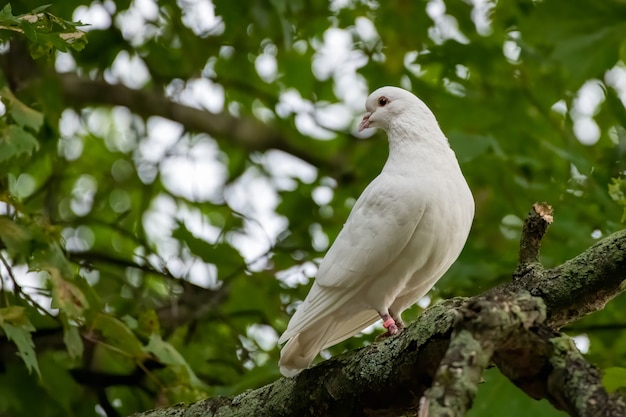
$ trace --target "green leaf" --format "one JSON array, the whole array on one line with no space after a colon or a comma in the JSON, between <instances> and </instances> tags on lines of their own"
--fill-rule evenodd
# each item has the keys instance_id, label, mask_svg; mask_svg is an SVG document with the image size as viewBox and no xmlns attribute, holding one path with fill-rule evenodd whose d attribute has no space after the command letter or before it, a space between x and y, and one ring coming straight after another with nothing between
<instances>
[{"instance_id":1,"label":"green leaf","mask_svg":"<svg viewBox=\"0 0 626 417\"><path fill-rule=\"evenodd\" d=\"M72 266L66 256L63 250L58 243L53 241L53 242L46 244L45 246L34 251L30 264L31 268L41 270L49 271L53 269L57 270L60 275L60 277L66 280L71 280L74 276L74 271Z\"/></svg>"},{"instance_id":2,"label":"green leaf","mask_svg":"<svg viewBox=\"0 0 626 417\"><path fill-rule=\"evenodd\" d=\"M148 355L144 352L142 344L132 331L120 320L108 314L101 313L96 316L91 325L92 329L100 332L105 343L127 354L132 357L139 359L145 359Z\"/></svg>"},{"instance_id":3,"label":"green leaf","mask_svg":"<svg viewBox=\"0 0 626 417\"><path fill-rule=\"evenodd\" d=\"M14 15L13 17L11 5L12 4L8 3L0 12L0 29L8 29L15 25L19 25L20 21Z\"/></svg>"},{"instance_id":4,"label":"green leaf","mask_svg":"<svg viewBox=\"0 0 626 417\"><path fill-rule=\"evenodd\" d=\"M22 18L20 21L20 26L24 34L29 41L31 41L29 45L32 52L33 46L37 46L41 43L37 33L36 26L29 21ZM32 15L27 15L29 19ZM37 56L33 55L33 58L37 58Z\"/></svg>"},{"instance_id":5,"label":"green leaf","mask_svg":"<svg viewBox=\"0 0 626 417\"><path fill-rule=\"evenodd\" d=\"M606 390L610 393L615 391L620 388L626 388L626 368L614 367L604 369L603 374L602 383Z\"/></svg>"},{"instance_id":6,"label":"green leaf","mask_svg":"<svg viewBox=\"0 0 626 417\"><path fill-rule=\"evenodd\" d=\"M3 87L0 91L0 97L2 97L3 101L7 106L8 112L16 123L20 126L31 129L36 132L38 132L43 124L44 120L43 114L27 106L14 96L10 90L6 87Z\"/></svg>"},{"instance_id":7,"label":"green leaf","mask_svg":"<svg viewBox=\"0 0 626 417\"><path fill-rule=\"evenodd\" d=\"M4 162L16 157L26 154L30 155L39 148L39 144L37 140L33 135L16 125L8 125L0 133L0 163Z\"/></svg>"},{"instance_id":8,"label":"green leaf","mask_svg":"<svg viewBox=\"0 0 626 417\"><path fill-rule=\"evenodd\" d=\"M151 334L148 345L143 349L147 352L152 354L158 358L161 363L171 366L180 376L187 377L191 387L202 389L207 389L205 385L196 375L182 355L169 343L163 340L159 334ZM185 375L180 375L181 371Z\"/></svg>"},{"instance_id":9,"label":"green leaf","mask_svg":"<svg viewBox=\"0 0 626 417\"><path fill-rule=\"evenodd\" d=\"M619 39L616 35L616 30L609 28L603 28L601 30L583 35L569 38L558 44L553 53L553 57L563 63L569 70L572 74L572 78L579 84L590 78L601 76L605 70L613 66L618 61ZM615 48L605 47L600 48L598 45L606 44L615 45ZM626 26L622 26L618 31L622 33L626 30ZM581 55L587 59L580 60Z\"/></svg>"},{"instance_id":10,"label":"green leaf","mask_svg":"<svg viewBox=\"0 0 626 417\"><path fill-rule=\"evenodd\" d=\"M623 34L626 30L626 24L622 17L626 11L626 7L623 2L606 0L601 2L590 0L580 0L575 7L570 7L571 3L566 0L543 1L536 6L528 19L520 27L524 37L529 41L547 44L552 50L551 57L561 64L569 73L569 81L576 87L589 78L602 78L605 71L617 63L620 49L624 39Z\"/></svg>"},{"instance_id":11,"label":"green leaf","mask_svg":"<svg viewBox=\"0 0 626 417\"><path fill-rule=\"evenodd\" d=\"M245 262L242 257L236 249L227 243L221 242L215 244L211 244L194 236L182 223L173 233L173 237L186 244L190 251L195 255L202 259L204 262L216 265L218 269L220 279L230 278L232 274L245 268Z\"/></svg>"},{"instance_id":12,"label":"green leaf","mask_svg":"<svg viewBox=\"0 0 626 417\"><path fill-rule=\"evenodd\" d=\"M56 352L52 350L46 350L39 354L38 360L41 371L42 377L38 384L41 389L45 390L45 394L49 400L47 401L41 401L46 411L36 414L42 416L51 414L50 409L56 409L60 408L55 415L74 416L94 416L85 410L79 411L76 399L83 397L84 393L83 386L78 383L71 374L71 366L65 355L60 355ZM29 398L34 398L32 393Z\"/></svg>"},{"instance_id":13,"label":"green leaf","mask_svg":"<svg viewBox=\"0 0 626 417\"><path fill-rule=\"evenodd\" d=\"M44 11L51 7L51 4L46 4L41 6L40 6L36 8L31 11L32 14L36 14Z\"/></svg>"},{"instance_id":14,"label":"green leaf","mask_svg":"<svg viewBox=\"0 0 626 417\"><path fill-rule=\"evenodd\" d=\"M7 3L4 8L0 11L0 18L5 19L7 19L13 17L12 12L12 8L10 3Z\"/></svg>"},{"instance_id":15,"label":"green leaf","mask_svg":"<svg viewBox=\"0 0 626 417\"><path fill-rule=\"evenodd\" d=\"M491 150L493 152L499 156L504 158L504 154L502 150L495 139L491 136L474 135L456 131L448 132L449 141L457 156L459 162L468 162Z\"/></svg>"},{"instance_id":16,"label":"green leaf","mask_svg":"<svg viewBox=\"0 0 626 417\"><path fill-rule=\"evenodd\" d=\"M82 357L84 346L81 338L80 333L77 327L68 323L64 325L64 331L63 340L65 344L70 357L74 358L78 358Z\"/></svg>"},{"instance_id":17,"label":"green leaf","mask_svg":"<svg viewBox=\"0 0 626 417\"><path fill-rule=\"evenodd\" d=\"M59 36L62 40L68 44L71 48L77 51L82 51L86 47L88 39L85 32L79 31L73 31L75 32L64 33Z\"/></svg>"},{"instance_id":18,"label":"green leaf","mask_svg":"<svg viewBox=\"0 0 626 417\"><path fill-rule=\"evenodd\" d=\"M39 376L41 374L38 366L37 357L35 351L35 346L31 336L31 333L36 330L24 315L24 320L21 325L13 325L6 321L1 324L3 330L8 339L14 342L18 349L18 353L26 365L29 371L35 370Z\"/></svg>"},{"instance_id":19,"label":"green leaf","mask_svg":"<svg viewBox=\"0 0 626 417\"><path fill-rule=\"evenodd\" d=\"M42 57L51 57L55 51L67 51L69 47L78 51L82 50L87 42L86 33L75 28L84 24L77 22L72 22L58 17L48 12L43 11L48 7L43 6L36 9L31 12L16 17L12 15L11 7L6 6L0 14L0 29L21 33L28 39L31 56L36 59ZM7 40L11 38L3 34L2 39Z\"/></svg>"}]
</instances>

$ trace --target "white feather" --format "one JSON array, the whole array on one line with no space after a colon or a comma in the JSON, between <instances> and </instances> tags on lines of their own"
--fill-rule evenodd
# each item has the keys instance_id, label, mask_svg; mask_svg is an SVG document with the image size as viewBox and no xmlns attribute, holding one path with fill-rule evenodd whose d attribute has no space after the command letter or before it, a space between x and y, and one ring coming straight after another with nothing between
<instances>
[{"instance_id":1,"label":"white feather","mask_svg":"<svg viewBox=\"0 0 626 417\"><path fill-rule=\"evenodd\" d=\"M383 128L388 134L390 153L382 172L365 190L357 201L343 228L321 263L311 290L292 318L279 343L287 342L281 352L280 367L283 374L290 377L307 367L321 350L345 340L376 321L382 314L390 314L398 319L401 312L422 297L446 271L461 252L470 229L474 211L473 199L454 154L430 110L413 94L395 87L383 87L370 95L366 103L367 113L361 125ZM379 106L381 96L388 101Z\"/></svg>"}]
</instances>

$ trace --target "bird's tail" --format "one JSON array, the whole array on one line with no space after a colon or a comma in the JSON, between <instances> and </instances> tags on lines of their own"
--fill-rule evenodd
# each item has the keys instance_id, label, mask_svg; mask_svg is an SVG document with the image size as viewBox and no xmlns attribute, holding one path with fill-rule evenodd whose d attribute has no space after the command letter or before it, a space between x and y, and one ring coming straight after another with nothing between
<instances>
[{"instance_id":1,"label":"bird's tail","mask_svg":"<svg viewBox=\"0 0 626 417\"><path fill-rule=\"evenodd\" d=\"M326 319L317 321L293 336L289 340L281 350L281 356L279 362L280 370L283 375L289 377L294 376L309 366L321 350L336 344L348 338L378 320L378 313L368 310L355 314L348 319L343 321Z\"/></svg>"},{"instance_id":2,"label":"bird's tail","mask_svg":"<svg viewBox=\"0 0 626 417\"><path fill-rule=\"evenodd\" d=\"M324 347L327 343L328 337L333 334L336 323L331 321L316 323L318 326L312 326L291 338L282 349L279 362L280 370L283 375L289 377L294 376L308 367L316 356ZM320 329L320 325L326 328Z\"/></svg>"},{"instance_id":3,"label":"bird's tail","mask_svg":"<svg viewBox=\"0 0 626 417\"><path fill-rule=\"evenodd\" d=\"M321 344L316 344L316 346L303 346L300 341L300 334L298 334L288 341L286 345L282 348L279 363L281 374L287 377L295 376L304 369L308 367L321 349Z\"/></svg>"}]
</instances>

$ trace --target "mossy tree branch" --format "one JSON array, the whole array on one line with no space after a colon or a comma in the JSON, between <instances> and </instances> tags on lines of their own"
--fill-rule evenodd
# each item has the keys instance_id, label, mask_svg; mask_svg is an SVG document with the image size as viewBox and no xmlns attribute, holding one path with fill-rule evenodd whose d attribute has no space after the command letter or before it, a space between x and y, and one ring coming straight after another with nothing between
<instances>
[{"instance_id":1,"label":"mossy tree branch","mask_svg":"<svg viewBox=\"0 0 626 417\"><path fill-rule=\"evenodd\" d=\"M626 229L608 236L571 260L555 268L544 270L536 260L541 237L527 235L546 232L541 223L551 218L544 205L535 205L527 221L537 224L525 226L519 264L526 262L526 267L518 268L513 281L468 299L454 298L430 307L398 336L327 360L293 378L282 378L268 385L231 398L221 397L207 399L190 405L184 405L143 413L143 417L172 416L392 416L403 415L440 416L462 416L470 406L482 372L491 362L497 365L503 374L533 398L546 398L556 407L574 416L624 416L626 411L623 399L616 394L610 396L602 386L600 372L583 358L568 337L557 333L560 327L602 307L624 289L623 283L626 278Z\"/></svg>"}]
</instances>

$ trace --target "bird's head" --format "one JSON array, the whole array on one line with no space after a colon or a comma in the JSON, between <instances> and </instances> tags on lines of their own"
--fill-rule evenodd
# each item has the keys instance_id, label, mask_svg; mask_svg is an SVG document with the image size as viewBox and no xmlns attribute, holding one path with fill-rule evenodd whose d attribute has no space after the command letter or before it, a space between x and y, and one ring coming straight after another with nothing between
<instances>
[{"instance_id":1,"label":"bird's head","mask_svg":"<svg viewBox=\"0 0 626 417\"><path fill-rule=\"evenodd\" d=\"M400 119L409 117L414 122L421 124L425 122L429 123L436 122L432 113L424 103L412 93L401 88L389 86L385 86L378 89L371 93L366 101L366 112L357 130L361 131L367 128L379 128L388 131L392 123Z\"/></svg>"}]
</instances>

